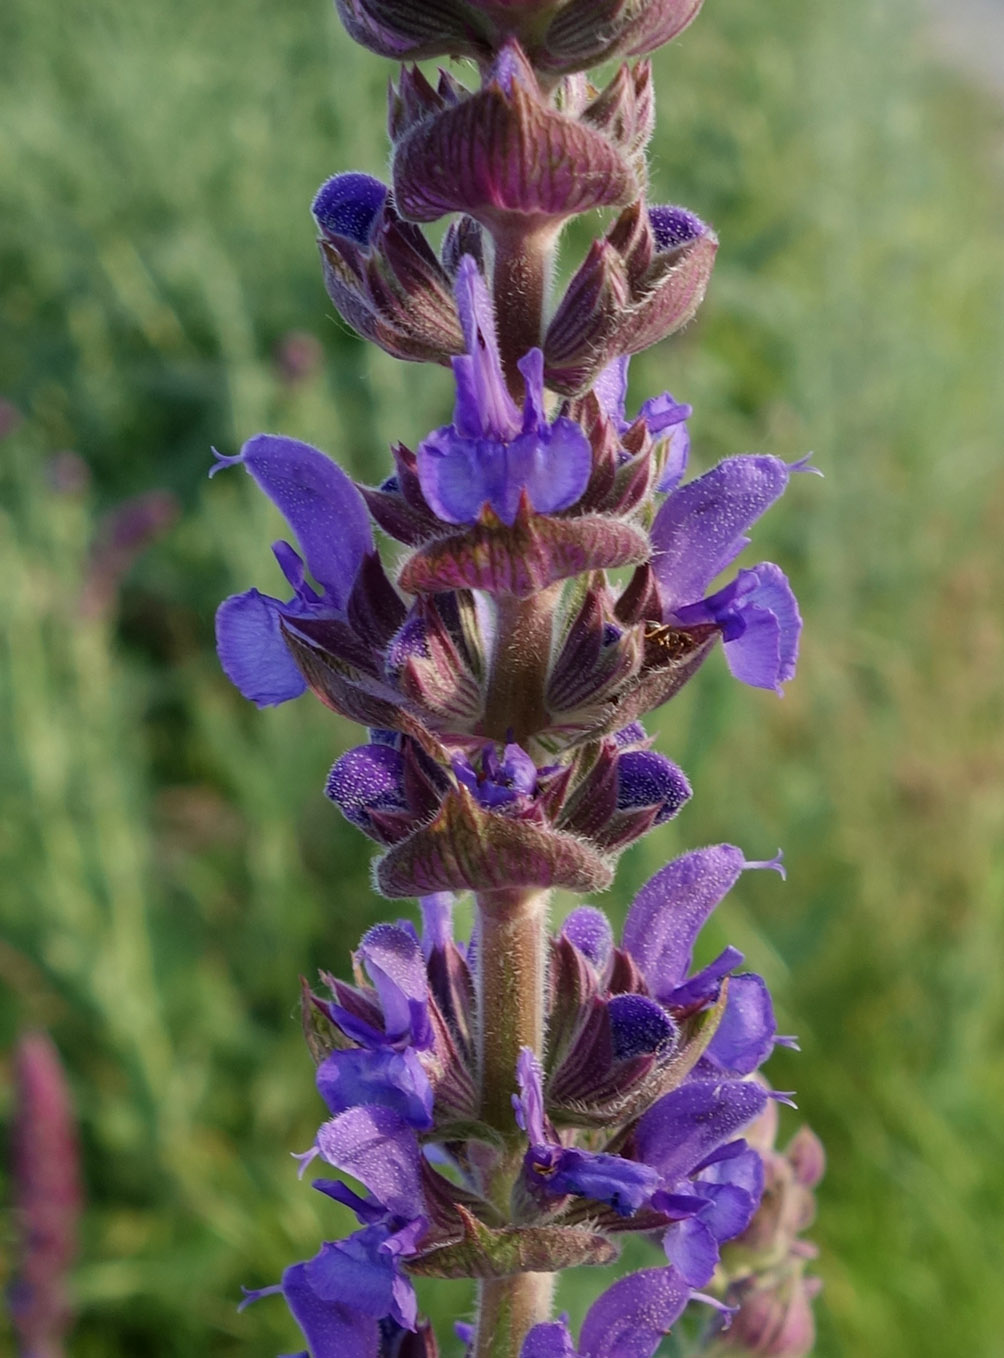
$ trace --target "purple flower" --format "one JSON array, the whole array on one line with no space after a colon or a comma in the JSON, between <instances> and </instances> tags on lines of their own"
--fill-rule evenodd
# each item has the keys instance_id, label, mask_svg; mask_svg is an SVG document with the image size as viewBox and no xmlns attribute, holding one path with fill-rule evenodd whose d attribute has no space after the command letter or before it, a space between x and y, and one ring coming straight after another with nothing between
<instances>
[{"instance_id":1,"label":"purple flower","mask_svg":"<svg viewBox=\"0 0 1004 1358\"><path fill-rule=\"evenodd\" d=\"M218 609L216 619L217 646L223 670L243 695L261 707L277 704L302 695L307 686L282 636L283 623L294 625L300 619L341 619L363 558L375 549L364 500L344 472L320 451L302 442L278 436L260 435L248 441L236 457L219 457L209 475L231 465L242 465L285 516L299 541L302 557L288 542L280 541L272 547L279 565L293 591L293 598L285 602L253 589L225 600ZM307 569L319 588L307 581Z\"/></svg>"},{"instance_id":2,"label":"purple flower","mask_svg":"<svg viewBox=\"0 0 1004 1358\"><path fill-rule=\"evenodd\" d=\"M769 562L743 572L716 593L706 596L709 585L750 543L745 531L784 492L791 472L810 470L801 462L790 465L773 456L745 455L727 459L702 476L672 491L657 515L650 532L654 551L652 564L665 623L687 626L711 624L721 629L729 668L743 682L781 692L781 686L795 675L801 621L796 600L781 569Z\"/></svg>"},{"instance_id":3,"label":"purple flower","mask_svg":"<svg viewBox=\"0 0 1004 1358\"><path fill-rule=\"evenodd\" d=\"M500 758L494 745L487 745L483 748L478 768L460 753L453 756L452 765L458 781L472 792L482 806L494 810L506 807L519 808L527 805L536 792L538 770L532 758L516 743L505 744Z\"/></svg>"},{"instance_id":4,"label":"purple flower","mask_svg":"<svg viewBox=\"0 0 1004 1358\"><path fill-rule=\"evenodd\" d=\"M601 406L619 434L623 434L637 421L643 420L650 437L666 444L662 456L662 469L655 489L666 494L676 488L685 473L689 456L690 438L686 422L692 413L692 406L677 402L668 391L643 403L633 422L626 418L626 403L629 357L625 355L612 361L598 376L593 387ZM652 209L653 218L656 212L671 209Z\"/></svg>"},{"instance_id":5,"label":"purple flower","mask_svg":"<svg viewBox=\"0 0 1004 1358\"><path fill-rule=\"evenodd\" d=\"M769 862L750 862L736 846L721 844L691 852L670 862L643 887L632 904L624 926L623 944L639 967L651 993L672 1011L683 1014L717 1001L723 980L743 961L742 954L730 946L696 975L688 976L697 935L711 913L747 869L771 868L784 876L780 856ZM732 1074L750 1074L764 1061L776 1042L776 1025L770 997L763 979L753 974L743 974L730 977L728 1000L718 1028L703 1059Z\"/></svg>"},{"instance_id":6,"label":"purple flower","mask_svg":"<svg viewBox=\"0 0 1004 1358\"><path fill-rule=\"evenodd\" d=\"M486 503L505 524L512 524L524 494L533 510L546 514L568 508L580 498L590 477L591 455L590 445L578 425L563 416L549 423L543 407L543 358L540 350L532 348L518 364L526 390L522 413L512 398L503 377L491 302L473 257L464 256L458 270L456 296L468 353L452 360L457 390L453 424L437 429L416 450L418 474L424 497L442 521L455 524L474 524Z\"/></svg>"},{"instance_id":7,"label":"purple flower","mask_svg":"<svg viewBox=\"0 0 1004 1358\"><path fill-rule=\"evenodd\" d=\"M527 1134L530 1144L524 1159L523 1181L531 1197L545 1203L569 1194L608 1204L619 1216L629 1217L645 1203L659 1184L659 1176L646 1166L615 1155L591 1152L563 1146L546 1119L541 1068L531 1049L524 1047L516 1067L520 1094L512 1099L518 1124Z\"/></svg>"}]
</instances>

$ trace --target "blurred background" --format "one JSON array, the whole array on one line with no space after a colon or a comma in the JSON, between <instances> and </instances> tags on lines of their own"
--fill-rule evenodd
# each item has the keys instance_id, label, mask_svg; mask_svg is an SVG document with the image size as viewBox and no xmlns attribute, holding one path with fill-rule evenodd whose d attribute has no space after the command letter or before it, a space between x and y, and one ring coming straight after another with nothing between
<instances>
[{"instance_id":1,"label":"blurred background","mask_svg":"<svg viewBox=\"0 0 1004 1358\"><path fill-rule=\"evenodd\" d=\"M387 909L368 890L368 846L321 796L327 765L359 735L307 699L261 714L240 699L216 667L211 615L224 594L278 583L268 547L279 521L245 476L206 479L211 444L228 453L261 429L314 441L367 481L385 474L390 440L417 441L449 412L447 372L397 363L348 334L323 294L308 205L320 181L345 167L384 172L383 97L389 66L349 44L326 0L172 0L172 4L10 0L0 11L0 833L0 1052L28 1025L48 1028L62 1052L80 1121L87 1197L71 1352L81 1358L267 1355L299 1346L280 1301L236 1315L239 1284L264 1285L347 1223L297 1179L289 1154L309 1145L321 1113L297 1020L297 975L348 967L348 948ZM827 1142L830 1159L814 1236L821 1247L820 1358L979 1358L1004 1352L1002 889L1004 885L1004 556L1004 116L990 33L1004 6L987 0L936 15L902 0L713 0L691 30L656 58L660 116L653 151L654 200L683 202L717 226L723 247L699 321L633 365L634 400L666 388L692 404L695 469L739 450L814 457L827 479L801 478L755 531L755 554L784 564L807 620L800 674L783 702L731 682L718 655L659 717L660 747L688 769L696 794L686 813L627 854L606 905L619 915L646 876L683 849L727 838L761 859L783 844L790 879L750 874L720 909L704 948L736 943L773 986L782 1030L800 1034L802 1055L779 1051L769 1071ZM460 1283L424 1293L434 1314L465 1315L471 1299ZM600 1278L569 1279L562 1300L578 1315ZM14 1221L0 1225L8 1274Z\"/></svg>"}]
</instances>

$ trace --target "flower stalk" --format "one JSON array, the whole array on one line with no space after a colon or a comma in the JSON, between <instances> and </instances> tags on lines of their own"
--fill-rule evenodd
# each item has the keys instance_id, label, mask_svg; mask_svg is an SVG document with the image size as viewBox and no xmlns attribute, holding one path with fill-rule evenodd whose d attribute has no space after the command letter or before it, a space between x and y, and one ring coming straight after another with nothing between
<instances>
[{"instance_id":1,"label":"flower stalk","mask_svg":"<svg viewBox=\"0 0 1004 1358\"><path fill-rule=\"evenodd\" d=\"M776 694L795 676L802 617L783 570L771 562L735 569L750 528L807 465L765 455L734 456L687 480L689 406L664 392L627 411L628 359L687 323L700 305L718 247L714 231L686 208L648 203L645 150L654 122L651 53L693 19L700 1L446 0L427 13L406 0L338 0L349 35L375 51L404 60L463 54L476 60L478 84L404 65L390 91L391 185L353 171L328 179L313 201L326 290L346 322L398 359L450 367L456 392L451 422L394 448L379 485L358 486L318 448L262 434L213 468L241 465L287 519L294 541L272 547L286 586L279 598L252 589L223 601L216 619L222 668L245 697L263 707L311 694L366 729L365 741L335 759L325 790L342 814L380 847L373 882L386 898L417 900L420 918L370 927L355 952L353 984L323 973L324 990L303 992L303 1024L327 1116L301 1165L322 1161L344 1177L317 1177L313 1187L354 1212L359 1226L247 1298L280 1292L316 1358L436 1358L436 1337L420 1317L415 1282L430 1276L477 1280L471 1358L648 1358L677 1323L687 1325L694 1352L776 1352L799 1358L811 1348L809 1249L798 1237L823 1160L806 1133L781 1157L762 1131L777 1098L758 1074L779 1038L769 989L732 946L695 970L694 943L709 915L748 870L784 867L719 843L671 860L637 894L618 942L602 910L581 903L554 934L547 909L554 888L591 895L610 886L620 852L681 813L693 792L684 771L654 748L640 719L675 696L719 646L735 679ZM563 1268L612 1264L625 1231L658 1243L651 1266L618 1278L593 1301L577 1337L550 1315L554 1278ZM564 222L603 207L615 210L553 306L548 291ZM474 936L454 938L453 904L467 892L476 904ZM626 60L601 90L583 72L611 56ZM717 1319L700 1333L686 1315L691 1303L712 1306ZM438 254L422 226L449 218Z\"/></svg>"}]
</instances>

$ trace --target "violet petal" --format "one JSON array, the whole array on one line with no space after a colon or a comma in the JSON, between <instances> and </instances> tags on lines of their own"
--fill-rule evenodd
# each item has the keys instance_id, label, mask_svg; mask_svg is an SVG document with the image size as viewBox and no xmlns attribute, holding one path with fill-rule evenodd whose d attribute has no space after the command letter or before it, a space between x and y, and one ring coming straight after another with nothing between
<instances>
[{"instance_id":1,"label":"violet petal","mask_svg":"<svg viewBox=\"0 0 1004 1358\"><path fill-rule=\"evenodd\" d=\"M744 1126L763 1111L768 1097L761 1085L741 1080L691 1080L657 1101L642 1117L636 1127L634 1140L636 1156L658 1170L669 1183L674 1183L688 1174L713 1150L736 1137Z\"/></svg>"},{"instance_id":2,"label":"violet petal","mask_svg":"<svg viewBox=\"0 0 1004 1358\"><path fill-rule=\"evenodd\" d=\"M295 533L313 578L324 587L329 602L341 609L346 603L362 557L375 549L368 514L363 497L345 472L330 458L311 445L286 437L260 434L247 442L237 456L220 458L213 470L241 463L286 518Z\"/></svg>"},{"instance_id":3,"label":"violet petal","mask_svg":"<svg viewBox=\"0 0 1004 1358\"><path fill-rule=\"evenodd\" d=\"M587 1313L580 1333L579 1349L584 1358L650 1358L685 1308L691 1291L681 1275L672 1267L642 1270L622 1278L601 1295Z\"/></svg>"},{"instance_id":4,"label":"violet petal","mask_svg":"<svg viewBox=\"0 0 1004 1358\"><path fill-rule=\"evenodd\" d=\"M244 697L261 707L274 705L302 696L307 686L285 642L279 625L284 607L280 601L252 589L242 594L231 596L221 603L216 614L216 645L223 671Z\"/></svg>"},{"instance_id":5,"label":"violet petal","mask_svg":"<svg viewBox=\"0 0 1004 1358\"><path fill-rule=\"evenodd\" d=\"M694 945L699 931L714 909L736 882L743 869L744 859L742 851L732 845L720 844L688 853L667 864L638 893L629 911L623 932L623 946L636 960L651 990L656 996L664 998L683 982L691 963Z\"/></svg>"},{"instance_id":6,"label":"violet petal","mask_svg":"<svg viewBox=\"0 0 1004 1358\"><path fill-rule=\"evenodd\" d=\"M652 564L667 618L680 606L699 600L712 580L734 560L747 544L746 531L783 492L789 479L789 468L781 459L769 456L745 455L727 459L705 474L671 493L657 515L650 532L655 553Z\"/></svg>"},{"instance_id":7,"label":"violet petal","mask_svg":"<svg viewBox=\"0 0 1004 1358\"><path fill-rule=\"evenodd\" d=\"M359 1180L386 1208L389 1213L412 1219L422 1214L424 1203L420 1183L420 1154L415 1133L394 1110L376 1106L359 1106L340 1114L322 1125L317 1136L317 1144L321 1154L330 1164Z\"/></svg>"}]
</instances>

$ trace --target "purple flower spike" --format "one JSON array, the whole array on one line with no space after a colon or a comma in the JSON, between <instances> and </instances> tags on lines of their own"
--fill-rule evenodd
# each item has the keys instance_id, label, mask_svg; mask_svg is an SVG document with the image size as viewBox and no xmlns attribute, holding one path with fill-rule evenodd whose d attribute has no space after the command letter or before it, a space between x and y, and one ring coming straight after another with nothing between
<instances>
[{"instance_id":1,"label":"purple flower spike","mask_svg":"<svg viewBox=\"0 0 1004 1358\"><path fill-rule=\"evenodd\" d=\"M521 413L507 390L501 367L491 301L474 259L465 255L457 273L457 301L468 353L453 360L457 394L453 424L433 432L417 449L418 475L425 498L442 521L455 524L473 524L486 503L508 526L513 523L524 493L535 511L546 514L567 508L580 498L589 479L592 457L588 441L578 425L564 417L548 423L543 406L543 361L539 350L533 350L518 364L527 388L524 409Z\"/></svg>"},{"instance_id":2,"label":"purple flower spike","mask_svg":"<svg viewBox=\"0 0 1004 1358\"><path fill-rule=\"evenodd\" d=\"M642 1270L621 1279L600 1296L587 1313L580 1336L579 1350L583 1358L650 1358L682 1313L690 1299L691 1289L678 1272L671 1268Z\"/></svg>"},{"instance_id":3,"label":"purple flower spike","mask_svg":"<svg viewBox=\"0 0 1004 1358\"><path fill-rule=\"evenodd\" d=\"M311 209L318 226L328 234L342 237L364 247L369 244L373 227L388 198L387 186L371 176L357 172L347 172L333 177L326 181L317 192Z\"/></svg>"},{"instance_id":4,"label":"purple flower spike","mask_svg":"<svg viewBox=\"0 0 1004 1358\"><path fill-rule=\"evenodd\" d=\"M704 223L695 214L680 206L664 205L657 205L649 208L648 215L657 250L661 252L675 249L699 238L707 229Z\"/></svg>"},{"instance_id":5,"label":"purple flower spike","mask_svg":"<svg viewBox=\"0 0 1004 1358\"><path fill-rule=\"evenodd\" d=\"M653 751L631 750L620 755L617 762L618 789L617 794L617 809L621 811L650 807L658 807L655 823L660 824L674 817L693 793L684 773L671 761Z\"/></svg>"}]
</instances>

